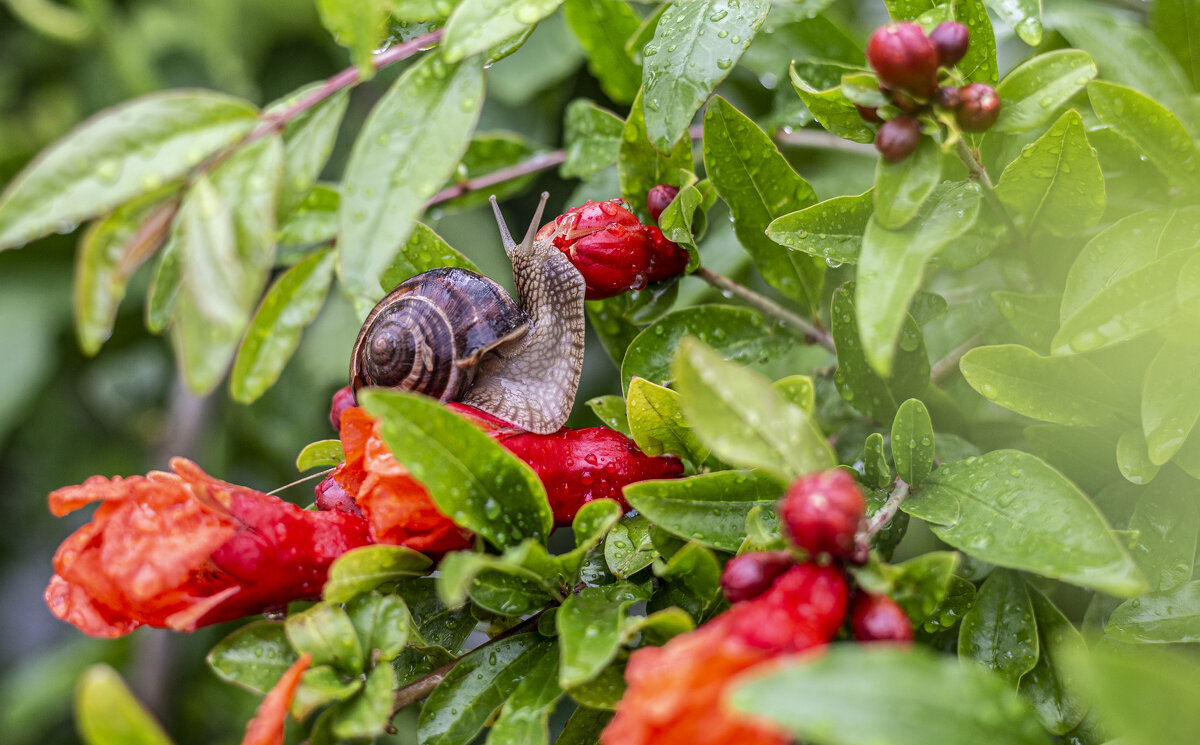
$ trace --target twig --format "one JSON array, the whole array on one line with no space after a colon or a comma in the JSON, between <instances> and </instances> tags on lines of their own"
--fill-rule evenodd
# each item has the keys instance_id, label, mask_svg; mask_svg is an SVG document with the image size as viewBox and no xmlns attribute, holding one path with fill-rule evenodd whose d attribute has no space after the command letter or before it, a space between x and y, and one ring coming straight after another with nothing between
<instances>
[{"instance_id":1,"label":"twig","mask_svg":"<svg viewBox=\"0 0 1200 745\"><path fill-rule=\"evenodd\" d=\"M960 138L956 145L956 153L968 171L971 180L979 184L984 197L1002 221L1011 241L1015 244L1019 245L1022 239L1020 233L1012 219L996 193L990 177L975 153L971 151L964 140Z\"/></svg>"},{"instance_id":2,"label":"twig","mask_svg":"<svg viewBox=\"0 0 1200 745\"><path fill-rule=\"evenodd\" d=\"M705 267L701 267L693 274L729 296L736 297L751 306L802 332L809 340L818 344L832 352L836 352L832 336L826 331L818 327L809 321L783 307L766 297L736 282Z\"/></svg>"},{"instance_id":3,"label":"twig","mask_svg":"<svg viewBox=\"0 0 1200 745\"><path fill-rule=\"evenodd\" d=\"M930 376L931 382L938 383L950 375L956 370L962 357L972 349L979 345L982 340L982 334L976 334L961 345L953 350L932 366Z\"/></svg>"},{"instance_id":4,"label":"twig","mask_svg":"<svg viewBox=\"0 0 1200 745\"><path fill-rule=\"evenodd\" d=\"M909 495L910 486L904 481L897 479L893 489L886 502L860 529L855 538L855 560L862 563L867 560L872 539L895 517L901 505Z\"/></svg>"},{"instance_id":5,"label":"twig","mask_svg":"<svg viewBox=\"0 0 1200 745\"><path fill-rule=\"evenodd\" d=\"M818 149L837 150L862 155L875 156L875 149L870 145L849 141L828 132L809 129L796 130L777 132L774 138L778 143L789 146Z\"/></svg>"},{"instance_id":6,"label":"twig","mask_svg":"<svg viewBox=\"0 0 1200 745\"><path fill-rule=\"evenodd\" d=\"M419 679L397 690L393 700L393 715L409 705L423 698L435 689L466 655L464 655L440 667ZM540 617L546 610L542 610L467 653L473 653L504 639L526 632L536 630Z\"/></svg>"},{"instance_id":7,"label":"twig","mask_svg":"<svg viewBox=\"0 0 1200 745\"><path fill-rule=\"evenodd\" d=\"M333 472L336 467L332 467L322 471L308 475L289 483L276 488L266 493L269 495L275 495L287 489L312 480L323 477Z\"/></svg>"},{"instance_id":8,"label":"twig","mask_svg":"<svg viewBox=\"0 0 1200 745\"><path fill-rule=\"evenodd\" d=\"M541 154L515 165L456 184L443 190L429 199L425 204L426 208L458 197L471 192L481 190L515 178L552 168L564 162L566 158L565 150L557 150Z\"/></svg>"}]
</instances>

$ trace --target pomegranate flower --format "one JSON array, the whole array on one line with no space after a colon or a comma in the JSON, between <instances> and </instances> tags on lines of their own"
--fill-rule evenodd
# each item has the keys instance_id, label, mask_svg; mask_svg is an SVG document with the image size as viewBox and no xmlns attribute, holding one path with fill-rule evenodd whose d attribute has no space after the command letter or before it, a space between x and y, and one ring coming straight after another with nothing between
<instances>
[{"instance_id":1,"label":"pomegranate flower","mask_svg":"<svg viewBox=\"0 0 1200 745\"><path fill-rule=\"evenodd\" d=\"M794 654L822 646L833 639L844 619L847 603L847 585L841 573L833 567L805 563L785 571L768 592L738 604L696 630L675 637L662 647L644 647L631 654L626 671L627 689L611 722L601 734L601 745L786 745L792 738L771 725L725 708L724 699L736 675L780 655Z\"/></svg>"},{"instance_id":2,"label":"pomegranate flower","mask_svg":"<svg viewBox=\"0 0 1200 745\"><path fill-rule=\"evenodd\" d=\"M63 542L53 559L56 572L44 594L52 613L92 636L116 638L144 624L189 632L197 627L259 613L294 600L318 596L332 561L344 552L370 542L366 521L345 513L305 511L279 498L212 478L192 462L177 458L170 462L175 474L159 472L125 478L93 476L82 484L58 489L49 496L50 510L59 517L92 502L101 502L91 521Z\"/></svg>"}]
</instances>

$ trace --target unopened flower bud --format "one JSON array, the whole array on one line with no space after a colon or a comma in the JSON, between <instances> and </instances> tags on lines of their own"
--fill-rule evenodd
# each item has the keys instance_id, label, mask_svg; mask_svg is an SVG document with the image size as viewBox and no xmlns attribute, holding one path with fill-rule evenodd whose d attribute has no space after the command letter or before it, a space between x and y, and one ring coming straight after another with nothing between
<instances>
[{"instance_id":1,"label":"unopened flower bud","mask_svg":"<svg viewBox=\"0 0 1200 745\"><path fill-rule=\"evenodd\" d=\"M969 44L969 30L964 24L948 21L940 24L930 33L929 37L935 48L937 53L938 64L943 67L950 67L960 61L966 54Z\"/></svg>"},{"instance_id":2,"label":"unopened flower bud","mask_svg":"<svg viewBox=\"0 0 1200 745\"><path fill-rule=\"evenodd\" d=\"M914 152L919 147L921 134L919 122L913 116L901 115L883 124L876 134L875 147L886 161L890 163L900 162Z\"/></svg>"},{"instance_id":3,"label":"unopened flower bud","mask_svg":"<svg viewBox=\"0 0 1200 745\"><path fill-rule=\"evenodd\" d=\"M661 184L653 187L647 194L647 210L651 218L656 222L658 222L660 215L666 208L678 195L679 189L669 185Z\"/></svg>"},{"instance_id":4,"label":"unopened flower bud","mask_svg":"<svg viewBox=\"0 0 1200 745\"><path fill-rule=\"evenodd\" d=\"M766 551L748 553L735 557L726 563L721 576L720 585L725 598L731 603L741 602L759 596L771 588L777 578L795 564L793 557L786 551Z\"/></svg>"},{"instance_id":5,"label":"unopened flower bud","mask_svg":"<svg viewBox=\"0 0 1200 745\"><path fill-rule=\"evenodd\" d=\"M884 121L879 115L876 107L867 107L855 104L856 109L863 120L870 123L880 123Z\"/></svg>"},{"instance_id":6,"label":"unopened flower bud","mask_svg":"<svg viewBox=\"0 0 1200 745\"><path fill-rule=\"evenodd\" d=\"M355 401L355 397L351 386L345 386L337 391L332 398L329 419L335 431L340 430L340 419L343 411L356 405Z\"/></svg>"},{"instance_id":7,"label":"unopened flower bud","mask_svg":"<svg viewBox=\"0 0 1200 745\"><path fill-rule=\"evenodd\" d=\"M567 212L541 228L536 235L538 240L549 240L564 253L584 277L586 284L586 299L593 300L611 297L633 289L641 289L649 282L648 273L652 255L651 240L623 200L616 199L600 202L590 201Z\"/></svg>"},{"instance_id":8,"label":"unopened flower bud","mask_svg":"<svg viewBox=\"0 0 1200 745\"><path fill-rule=\"evenodd\" d=\"M686 251L677 244L669 240L664 236L659 228L652 226L643 226L643 231L649 239L651 246L651 260L646 275L649 283L655 283L660 282L683 273L686 269L688 264L688 256Z\"/></svg>"},{"instance_id":9,"label":"unopened flower bud","mask_svg":"<svg viewBox=\"0 0 1200 745\"><path fill-rule=\"evenodd\" d=\"M868 61L883 83L891 88L906 91L922 99L928 99L936 86L938 60L937 49L917 23L899 23L879 28L871 35L866 52Z\"/></svg>"},{"instance_id":10,"label":"unopened flower bud","mask_svg":"<svg viewBox=\"0 0 1200 745\"><path fill-rule=\"evenodd\" d=\"M1002 103L1000 97L991 86L981 83L970 83L959 90L962 102L957 112L957 120L962 129L968 132L983 132L990 128L996 121L999 115Z\"/></svg>"},{"instance_id":11,"label":"unopened flower bud","mask_svg":"<svg viewBox=\"0 0 1200 745\"><path fill-rule=\"evenodd\" d=\"M937 89L934 96L934 101L938 107L947 110L957 110L962 103L962 99L958 89L952 86L942 86Z\"/></svg>"},{"instance_id":12,"label":"unopened flower bud","mask_svg":"<svg viewBox=\"0 0 1200 745\"><path fill-rule=\"evenodd\" d=\"M865 512L865 500L857 484L849 474L840 469L831 469L804 476L790 486L781 503L780 517L787 534L795 545L812 555L827 554L839 559L851 559L855 552L855 535Z\"/></svg>"},{"instance_id":13,"label":"unopened flower bud","mask_svg":"<svg viewBox=\"0 0 1200 745\"><path fill-rule=\"evenodd\" d=\"M885 642L908 643L914 638L912 624L903 610L895 601L885 595L862 594L854 601L851 611L851 629L855 640L865 642Z\"/></svg>"}]
</instances>

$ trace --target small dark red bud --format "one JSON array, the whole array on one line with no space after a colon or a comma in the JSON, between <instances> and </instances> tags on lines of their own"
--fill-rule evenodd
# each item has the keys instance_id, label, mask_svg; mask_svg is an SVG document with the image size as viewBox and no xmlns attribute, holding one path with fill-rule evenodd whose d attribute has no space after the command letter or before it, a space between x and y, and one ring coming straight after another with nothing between
<instances>
[{"instance_id":1,"label":"small dark red bud","mask_svg":"<svg viewBox=\"0 0 1200 745\"><path fill-rule=\"evenodd\" d=\"M855 552L855 535L865 512L865 500L855 480L842 469L830 469L805 476L792 483L785 495L780 506L780 518L787 534L795 545L812 555L825 553L839 559L852 559Z\"/></svg>"},{"instance_id":2,"label":"small dark red bud","mask_svg":"<svg viewBox=\"0 0 1200 745\"><path fill-rule=\"evenodd\" d=\"M930 33L929 37L937 52L938 64L942 67L950 67L960 61L966 54L969 44L969 30L964 24L953 22L943 22Z\"/></svg>"},{"instance_id":3,"label":"small dark red bud","mask_svg":"<svg viewBox=\"0 0 1200 745\"><path fill-rule=\"evenodd\" d=\"M936 86L938 60L937 49L917 23L900 23L879 28L871 35L866 52L868 61L883 83L892 88L906 91L921 99L928 99Z\"/></svg>"},{"instance_id":4,"label":"small dark red bud","mask_svg":"<svg viewBox=\"0 0 1200 745\"><path fill-rule=\"evenodd\" d=\"M666 208L678 195L679 189L675 187L663 184L652 187L647 195L647 210L652 220L658 222L660 215Z\"/></svg>"},{"instance_id":5,"label":"small dark red bud","mask_svg":"<svg viewBox=\"0 0 1200 745\"><path fill-rule=\"evenodd\" d=\"M983 132L990 128L996 121L999 115L1001 107L1001 99L991 86L981 83L972 83L961 88L959 92L962 102L957 111L956 118L962 129L968 132Z\"/></svg>"},{"instance_id":6,"label":"small dark red bud","mask_svg":"<svg viewBox=\"0 0 1200 745\"><path fill-rule=\"evenodd\" d=\"M856 104L855 107L863 120L870 123L880 123L884 120L879 116L875 107L866 107Z\"/></svg>"},{"instance_id":7,"label":"small dark red bud","mask_svg":"<svg viewBox=\"0 0 1200 745\"><path fill-rule=\"evenodd\" d=\"M337 391L332 398L331 407L329 417L331 423L335 431L340 431L340 419L343 411L356 405L355 401L355 397L351 386L345 386Z\"/></svg>"},{"instance_id":8,"label":"small dark red bud","mask_svg":"<svg viewBox=\"0 0 1200 745\"><path fill-rule=\"evenodd\" d=\"M890 163L897 163L904 159L916 150L919 145L921 135L919 122L912 116L901 115L883 124L876 134L875 146L885 160Z\"/></svg>"},{"instance_id":9,"label":"small dark red bud","mask_svg":"<svg viewBox=\"0 0 1200 745\"><path fill-rule=\"evenodd\" d=\"M926 106L914 98L914 97L903 91L884 88L881 91L890 98L897 108L906 113L915 114L921 111Z\"/></svg>"},{"instance_id":10,"label":"small dark red bud","mask_svg":"<svg viewBox=\"0 0 1200 745\"><path fill-rule=\"evenodd\" d=\"M683 273L687 269L688 259L687 252L677 244L665 237L659 228L652 226L644 226L643 231L651 242L651 260L646 275L649 283L655 283L660 282Z\"/></svg>"},{"instance_id":11,"label":"small dark red bud","mask_svg":"<svg viewBox=\"0 0 1200 745\"><path fill-rule=\"evenodd\" d=\"M314 490L316 508L321 511L334 511L346 513L362 518L363 514L361 509L352 496L330 476L320 482Z\"/></svg>"},{"instance_id":12,"label":"small dark red bud","mask_svg":"<svg viewBox=\"0 0 1200 745\"><path fill-rule=\"evenodd\" d=\"M962 102L961 96L958 89L952 86L942 86L935 92L934 99L937 106L945 110L957 110Z\"/></svg>"},{"instance_id":13,"label":"small dark red bud","mask_svg":"<svg viewBox=\"0 0 1200 745\"><path fill-rule=\"evenodd\" d=\"M884 642L907 643L911 642L914 634L911 622L901 607L886 595L872 595L863 593L854 601L851 611L851 630L855 640L863 642Z\"/></svg>"},{"instance_id":14,"label":"small dark red bud","mask_svg":"<svg viewBox=\"0 0 1200 745\"><path fill-rule=\"evenodd\" d=\"M787 551L750 552L736 557L726 563L721 576L720 585L725 598L732 604L756 597L770 589L776 579L788 569L796 563L793 558Z\"/></svg>"}]
</instances>

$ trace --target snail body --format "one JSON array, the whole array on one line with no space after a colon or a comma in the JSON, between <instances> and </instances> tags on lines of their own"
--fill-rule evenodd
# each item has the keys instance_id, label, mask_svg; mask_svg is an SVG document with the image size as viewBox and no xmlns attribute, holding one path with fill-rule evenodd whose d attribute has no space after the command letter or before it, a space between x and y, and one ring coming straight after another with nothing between
<instances>
[{"instance_id":1,"label":"snail body","mask_svg":"<svg viewBox=\"0 0 1200 745\"><path fill-rule=\"evenodd\" d=\"M415 276L398 285L368 314L354 346L351 364L353 392L369 386L398 388L423 393L444 401L462 401L533 433L548 434L562 428L572 408L582 368L584 348L584 277L552 243L553 237L534 240L547 197L545 193L522 243L513 241L493 197L492 201L505 249L512 263L517 296L515 301L497 283L472 271L455 268L439 268Z\"/></svg>"}]
</instances>

